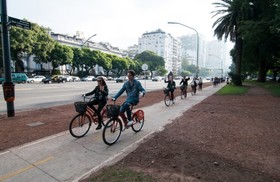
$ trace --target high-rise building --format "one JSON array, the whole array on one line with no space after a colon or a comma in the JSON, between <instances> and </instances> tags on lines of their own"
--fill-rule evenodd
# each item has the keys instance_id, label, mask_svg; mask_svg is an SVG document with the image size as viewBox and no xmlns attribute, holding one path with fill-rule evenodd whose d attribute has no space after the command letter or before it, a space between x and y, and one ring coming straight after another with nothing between
<instances>
[{"instance_id":1,"label":"high-rise building","mask_svg":"<svg viewBox=\"0 0 280 182\"><path fill-rule=\"evenodd\" d=\"M144 33L139 39L138 42L139 42L138 47L138 54L147 50L151 51L164 58L165 62L165 69L174 73L178 74L181 69L181 42L179 39L175 38L170 34L165 32L160 29L157 29L159 30Z\"/></svg>"}]
</instances>

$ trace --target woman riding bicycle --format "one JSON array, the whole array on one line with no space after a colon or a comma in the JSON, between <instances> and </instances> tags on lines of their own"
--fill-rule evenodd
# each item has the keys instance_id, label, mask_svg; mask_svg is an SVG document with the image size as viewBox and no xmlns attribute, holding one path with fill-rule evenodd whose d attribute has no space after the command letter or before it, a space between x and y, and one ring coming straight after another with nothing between
<instances>
[{"instance_id":1,"label":"woman riding bicycle","mask_svg":"<svg viewBox=\"0 0 280 182\"><path fill-rule=\"evenodd\" d=\"M125 82L122 87L119 91L112 99L114 102L125 90L127 94L127 96L126 101L121 105L120 112L124 114L125 110L126 112L128 121L127 126L129 126L133 124L132 118L131 117L131 113L130 106L132 105L136 105L139 101L139 92L142 92L144 98L145 92L145 91L140 82L139 81L134 79L135 75L135 73L133 70L129 70L127 73L128 81Z\"/></svg>"},{"instance_id":2,"label":"woman riding bicycle","mask_svg":"<svg viewBox=\"0 0 280 182\"><path fill-rule=\"evenodd\" d=\"M107 101L108 92L109 92L108 88L104 79L102 76L98 76L100 77L97 77L97 82L98 84L93 91L87 93L82 96L87 96L95 94L94 95L94 99L88 103L88 106L94 110L97 114L98 118L98 125L96 129L97 130L101 129L102 127L102 118L100 113L105 105L106 105ZM94 105L98 105L98 106L97 110L94 106Z\"/></svg>"},{"instance_id":3,"label":"woman riding bicycle","mask_svg":"<svg viewBox=\"0 0 280 182\"><path fill-rule=\"evenodd\" d=\"M174 91L176 88L176 84L174 80L173 81L173 76L170 75L168 78L168 81L164 80L166 84L167 83L168 83L167 86L168 91L171 93L171 100L173 103L174 105Z\"/></svg>"},{"instance_id":4,"label":"woman riding bicycle","mask_svg":"<svg viewBox=\"0 0 280 182\"><path fill-rule=\"evenodd\" d=\"M181 90L187 89L188 84L188 80L190 80L190 79L188 76L186 79L186 76L184 76L181 81L179 85L181 85L182 83Z\"/></svg>"}]
</instances>

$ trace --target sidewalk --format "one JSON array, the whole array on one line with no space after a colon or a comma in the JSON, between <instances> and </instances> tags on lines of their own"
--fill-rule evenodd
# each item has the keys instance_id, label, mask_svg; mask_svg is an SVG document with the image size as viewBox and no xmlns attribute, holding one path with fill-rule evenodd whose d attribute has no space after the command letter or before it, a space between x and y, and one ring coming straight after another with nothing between
<instances>
[{"instance_id":1,"label":"sidewalk","mask_svg":"<svg viewBox=\"0 0 280 182\"><path fill-rule=\"evenodd\" d=\"M13 148L1 153L0 154L0 181L77 181L87 176L91 173L101 168L106 165L111 164L119 160L137 147L139 143L146 139L155 132L162 130L164 126L176 117L180 116L184 110L189 109L220 89L225 84L221 84L216 87L207 87L202 92L198 92L196 96L191 96L188 93L188 98L183 100L176 98L176 103L170 107L166 107L163 102L157 103L151 106L142 108L145 112L145 124L141 132L136 134L131 130L127 130L123 132L118 142L112 146L107 146L102 139L102 131L97 131L93 129L84 137L80 139L73 138L68 132L64 132L18 147Z\"/></svg>"}]
</instances>

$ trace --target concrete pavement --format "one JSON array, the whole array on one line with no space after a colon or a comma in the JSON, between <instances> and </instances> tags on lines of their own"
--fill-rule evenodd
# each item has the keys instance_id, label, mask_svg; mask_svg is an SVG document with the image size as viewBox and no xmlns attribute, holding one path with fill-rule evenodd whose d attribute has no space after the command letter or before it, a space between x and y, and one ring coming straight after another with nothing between
<instances>
[{"instance_id":1,"label":"concrete pavement","mask_svg":"<svg viewBox=\"0 0 280 182\"><path fill-rule=\"evenodd\" d=\"M107 146L102 139L102 131L96 131L94 125L85 137L78 139L72 137L68 131L64 132L29 143L18 147L12 148L4 152L0 153L0 181L20 181L39 182L77 181L86 177L104 166L112 164L116 162L135 149L139 143L146 139L154 133L162 130L164 126L175 118L180 116L183 112L197 104L220 89L225 84L220 84L216 87L208 87L199 92L194 96L188 95L187 99L182 100L177 96L176 103L167 108L163 102L157 103L151 106L142 108L145 113L145 123L143 128L140 133L135 133L130 129L125 130L121 135L117 143L112 146Z\"/></svg>"}]
</instances>

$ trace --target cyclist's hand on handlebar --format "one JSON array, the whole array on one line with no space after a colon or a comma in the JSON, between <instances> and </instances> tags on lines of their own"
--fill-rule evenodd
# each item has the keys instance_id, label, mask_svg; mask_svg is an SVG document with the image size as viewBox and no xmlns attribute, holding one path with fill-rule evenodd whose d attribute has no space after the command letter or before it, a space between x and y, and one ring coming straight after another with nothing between
<instances>
[{"instance_id":1,"label":"cyclist's hand on handlebar","mask_svg":"<svg viewBox=\"0 0 280 182\"><path fill-rule=\"evenodd\" d=\"M85 94L83 94L82 97L85 97Z\"/></svg>"},{"instance_id":2,"label":"cyclist's hand on handlebar","mask_svg":"<svg viewBox=\"0 0 280 182\"><path fill-rule=\"evenodd\" d=\"M116 101L116 98L112 98L112 101Z\"/></svg>"},{"instance_id":3,"label":"cyclist's hand on handlebar","mask_svg":"<svg viewBox=\"0 0 280 182\"><path fill-rule=\"evenodd\" d=\"M143 92L142 95L143 98L145 96L145 92Z\"/></svg>"}]
</instances>

